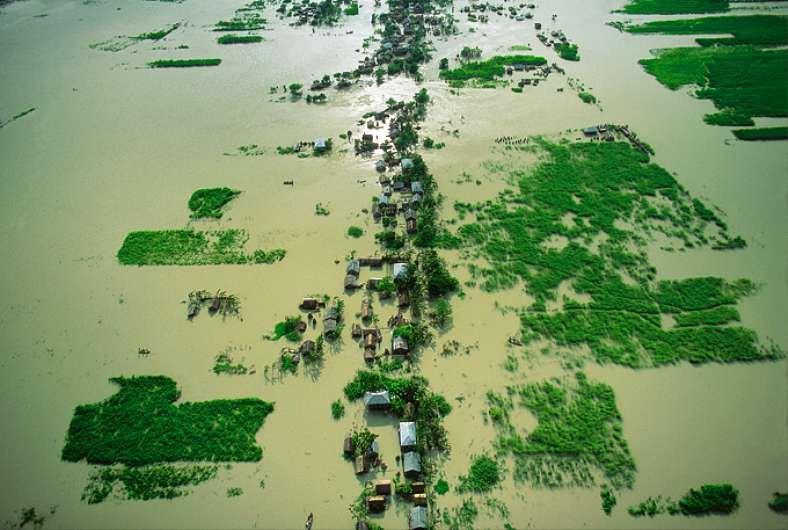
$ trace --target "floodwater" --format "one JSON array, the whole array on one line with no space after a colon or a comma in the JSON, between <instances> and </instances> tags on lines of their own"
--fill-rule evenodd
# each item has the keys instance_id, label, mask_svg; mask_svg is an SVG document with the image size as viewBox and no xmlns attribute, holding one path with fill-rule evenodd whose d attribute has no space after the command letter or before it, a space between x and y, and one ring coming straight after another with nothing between
<instances>
[{"instance_id":1,"label":"floodwater","mask_svg":"<svg viewBox=\"0 0 788 530\"><path fill-rule=\"evenodd\" d=\"M261 339L309 293L340 293L346 255L372 253L374 228L364 213L377 189L371 162L356 158L338 136L390 97L409 98L419 87L405 78L335 93L324 106L274 101L268 86L302 82L355 67L363 39L370 34L371 1L361 1L361 14L335 29L292 28L274 18L260 45L217 46L210 25L231 15L243 2L151 2L27 0L0 8L0 116L5 119L34 106L38 110L0 129L0 245L3 251L0 376L2 383L0 454L0 520L12 520L20 508L58 506L46 528L300 528L309 512L315 513L315 528L350 528L348 506L362 490L350 464L341 458L341 439L349 427L367 422L360 404L352 404L342 421L331 420L329 406L364 360L350 338L327 356L321 373L266 380L265 367L277 361L280 344ZM432 101L423 131L448 147L423 154L449 203L495 195L503 183L482 164L492 156L495 136L549 135L599 122L626 123L656 149L656 161L675 173L685 188L725 211L732 231L751 242L743 252L651 253L661 279L709 275L752 278L763 288L741 304L743 324L788 350L786 232L788 217L788 143L736 143L726 128L705 126L701 120L712 104L666 90L636 65L652 48L691 43L691 37L626 36L605 25L620 2L563 0L536 6L536 21L561 29L580 46L582 61L561 65L595 94L602 108L583 104L560 75L521 95L505 89L450 92L437 78L437 61L424 68ZM587 364L590 377L613 385L624 421L624 432L639 469L633 491L622 493L612 518L601 513L598 489L534 490L513 484L510 474L493 497L506 503L516 528L781 528L786 522L765 507L771 492L788 488L788 362L694 367L688 365L640 371ZM91 506L79 500L90 466L60 461L64 437L75 405L99 401L114 392L110 376L161 373L178 381L185 401L254 396L277 403L257 437L265 455L259 464L234 464L184 498L168 501L109 501ZM495 432L482 419L486 391L562 373L558 360L531 352L514 375L500 367L509 352L505 339L517 332L517 318L495 308L529 303L518 289L493 295L466 288L466 297L454 300L454 327L421 356L420 370L455 407L446 420L452 450L441 469L452 486L467 469L470 456L489 450ZM188 226L247 228L252 248L286 248L288 257L273 266L121 268L114 257L126 233L133 230ZM741 489L742 508L730 517L632 519L624 508L651 495L679 496L690 487L714 481L729 481ZM537 41L531 24L493 18L472 33L463 19L460 36L436 43L435 57L453 56L465 45L479 45L486 55L523 43L552 60L556 56ZM186 200L196 188L226 185L244 191L219 222L189 223ZM243 320L211 318L204 313L189 323L182 300L194 289L223 290L240 295ZM159 29L178 20L186 24L159 43L142 42L115 53L90 49L89 44ZM318 136L334 136L335 153L323 159L278 156L275 147ZM211 372L214 356L228 348L257 372L247 376L216 376ZM222 57L220 67L160 70L142 68L151 59ZM372 421L392 477L397 443L393 422ZM378 521L387 528L406 527L405 505L399 502ZM474 346L467 355L440 356L441 345L451 339ZM267 153L260 157L224 156L245 144L259 144ZM477 527L501 527L503 522L485 513L482 499ZM344 234L350 224L365 227L366 236L354 241ZM349 317L359 310L362 292L346 298ZM462 500L452 493L438 499L441 508L457 506ZM484 185L456 183L463 171ZM318 201L329 207L329 217L313 215ZM383 323L394 309L376 302ZM228 487L244 488L241 497L227 498Z\"/></svg>"}]
</instances>

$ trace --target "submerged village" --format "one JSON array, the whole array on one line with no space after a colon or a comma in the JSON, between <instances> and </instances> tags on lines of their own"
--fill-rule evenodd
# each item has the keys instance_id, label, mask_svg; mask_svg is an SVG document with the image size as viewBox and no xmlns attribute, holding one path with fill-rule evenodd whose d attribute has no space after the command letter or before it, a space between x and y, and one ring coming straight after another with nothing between
<instances>
[{"instance_id":1,"label":"submerged village","mask_svg":"<svg viewBox=\"0 0 788 530\"><path fill-rule=\"evenodd\" d=\"M788 5L720 0L491 1L463 0L257 0L202 5L194 1L24 0L0 2L3 86L0 92L0 130L7 276L2 288L11 307L0 321L5 342L2 467L6 481L0 501L3 528L254 528L285 529L784 528L788 511L788 336L784 325L788 148Z\"/></svg>"}]
</instances>

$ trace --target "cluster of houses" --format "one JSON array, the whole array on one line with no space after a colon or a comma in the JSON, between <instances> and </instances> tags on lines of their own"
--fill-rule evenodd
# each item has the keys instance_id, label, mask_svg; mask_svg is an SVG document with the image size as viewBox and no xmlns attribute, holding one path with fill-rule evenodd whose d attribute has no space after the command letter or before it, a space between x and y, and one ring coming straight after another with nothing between
<instances>
[{"instance_id":1,"label":"cluster of houses","mask_svg":"<svg viewBox=\"0 0 788 530\"><path fill-rule=\"evenodd\" d=\"M401 497L407 497L413 505L410 509L409 518L409 530L427 529L428 523L426 485L422 479L422 467L421 456L417 449L417 427L415 422L401 421L398 428L398 437L401 456L399 460L402 466L402 475L408 480L409 494ZM386 510L391 496L395 494L395 486L390 479L379 479L372 482L372 494L365 499L367 510L371 513L379 513ZM391 396L387 390L365 392L364 399L365 408L371 412L388 412L391 407ZM357 456L353 462L356 475L362 475L368 472L370 465L379 462L379 446L376 438L364 455ZM347 457L354 454L353 439L349 436L344 441L343 450ZM358 521L356 529L368 528L365 521Z\"/></svg>"},{"instance_id":2,"label":"cluster of houses","mask_svg":"<svg viewBox=\"0 0 788 530\"><path fill-rule=\"evenodd\" d=\"M490 19L485 13L495 14L519 21L522 21L533 18L533 13L529 11L522 13L522 8L532 9L536 8L534 4L526 4L522 3L515 6L509 6L506 10L502 4L492 4L488 2L474 2L463 7L460 12L466 13L468 21L486 23Z\"/></svg>"}]
</instances>

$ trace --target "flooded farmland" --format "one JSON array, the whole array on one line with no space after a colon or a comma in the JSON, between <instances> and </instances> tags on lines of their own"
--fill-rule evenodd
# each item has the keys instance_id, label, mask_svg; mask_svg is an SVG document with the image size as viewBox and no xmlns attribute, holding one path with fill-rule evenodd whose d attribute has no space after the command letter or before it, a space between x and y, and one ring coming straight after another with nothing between
<instances>
[{"instance_id":1,"label":"flooded farmland","mask_svg":"<svg viewBox=\"0 0 788 530\"><path fill-rule=\"evenodd\" d=\"M663 19L668 16L613 13L620 1L504 3L504 15L488 10L483 23L473 2L438 3L440 15L454 18L455 33L430 31L431 59L419 63L419 76L394 71L336 78L327 91L308 90L322 75L353 71L382 42L380 17L392 4L361 0L358 15L342 15L332 24L292 25L298 17L276 15L281 3L27 0L1 5L0 180L5 275L0 287L8 308L0 315L2 403L0 520L9 528L300 528L309 520L313 528L409 528L415 505L424 503L429 528L785 528L785 515L768 508L773 493L788 491L788 330L787 326L788 143L738 141L729 127L705 124L714 102L694 97L688 87L670 91L637 63L659 48L693 46L696 35L630 34L606 23ZM517 231L552 206L545 170L551 153L575 162L567 176L576 176L593 155L640 164L641 155L663 169L656 176L679 190L676 201L649 195L685 226L638 216L641 203L633 188L619 188L621 200L605 202L603 179L580 181L606 214L623 203L632 206L595 232L566 214L584 263L540 291L558 267L552 260L573 237L550 218L535 261L521 259L540 225ZM663 362L633 319L661 319L660 333L678 329L683 307L626 315L602 337L560 335L603 300L577 279L593 268L611 284L660 299L660 282L716 277L722 300L698 306L731 308L736 315ZM76 427L77 407L100 403L120 391L111 377L166 376L180 389L176 404L222 401L227 408L251 398L274 404L252 437L199 458L194 456L225 425L220 414L202 433L198 413L184 421L162 404L110 419L103 439L119 459L88 446L85 457L64 459L66 441L93 431ZM178 230L216 234L244 231L244 255L284 248L284 258L263 263L140 266L121 264L118 253L131 232ZM384 249L374 234L386 232L380 178L407 175L402 159L422 160L435 186L438 241L417 245L421 233L407 234L405 204L413 195L394 192L391 199L404 201L394 229L404 248ZM369 288L343 289L349 259L392 256L381 268L361 266L357 282L394 275L393 261L423 272L434 249L454 288L424 296L422 315ZM168 466L217 465L215 478L133 494L130 483L111 485L103 502L89 502L83 492L102 469L135 469L136 464ZM440 58L459 69L464 47L478 47L477 59L516 54L544 57L548 75L513 92L526 71L500 76L489 86L451 84L441 77ZM732 484L738 492L737 507L729 514L632 516L626 508L659 496L675 500L705 484ZM398 424L413 418L419 434L444 430L448 447L419 446L423 474L404 480ZM391 412L372 412L346 391L359 370L395 379ZM257 8L266 20L259 43L219 45L216 24ZM342 450L346 435L366 429L377 437L380 464L359 475ZM547 487L521 472L532 462L572 462L591 479ZM192 219L187 204L195 190L225 187L242 192L221 208L221 218ZM270 340L277 324L296 314L304 297L326 302L296 341ZM238 317L203 311L187 319L189 292L235 294L241 307ZM581 129L602 124L625 125L654 151L642 154L617 132L614 143L591 139ZM580 61L566 61L538 39L535 21L579 45ZM366 483L391 479L404 495L390 495L381 514L368 509ZM470 464L482 454L494 460L498 471L491 487L474 485ZM594 413L568 450L548 446L549 433L577 437L576 413L587 405ZM381 330L374 363L367 363L353 324ZM305 340L319 341L323 354L311 364L305 354L293 369L282 360ZM394 117L419 140L382 151ZM787 15L779 3L731 4L733 14ZM616 485L604 465L615 445L632 483ZM394 333L406 334L414 349L401 366L388 355ZM150 68L154 60L222 59L216 67ZM186 435L172 457L153 458L154 446L182 428ZM523 405L542 391L568 399L553 410ZM331 307L341 309L338 338L320 340ZM217 372L216 357L225 351L246 373ZM600 490L610 484L618 501L609 516L601 508ZM418 398L400 399L397 389L421 376ZM754 116L756 126L786 126L785 117ZM500 422L489 394L511 399ZM311 141L330 137L332 149L315 157ZM260 459L236 456L239 446L262 448ZM746 241L745 248L713 249L736 235ZM372 153L356 153L362 134L372 134ZM441 395L452 411L430 415L424 402L442 405ZM176 28L158 40L136 37L176 24ZM426 499L406 494L414 482L425 482ZM692 200L699 199L719 222L704 220ZM450 303L449 322L438 323L439 302ZM370 299L375 317L361 321L363 299ZM583 380L583 373L598 399L583 401ZM531 435L552 424L540 447ZM336 399L346 411L336 420L330 412ZM429 102L407 106L423 88ZM416 348L415 329L432 335ZM411 327L389 323L401 311ZM307 104L306 96L322 93L327 101ZM488 209L463 210L462 205L487 202ZM730 346L725 332L745 329ZM416 221L420 231L427 219L421 205ZM597 103L584 103L577 92L591 93ZM363 229L358 239L347 234L351 225ZM280 154L303 140L300 153ZM375 165L384 157L391 162L383 173ZM445 147L423 147L426 137ZM570 315L558 325L548 317Z\"/></svg>"}]
</instances>

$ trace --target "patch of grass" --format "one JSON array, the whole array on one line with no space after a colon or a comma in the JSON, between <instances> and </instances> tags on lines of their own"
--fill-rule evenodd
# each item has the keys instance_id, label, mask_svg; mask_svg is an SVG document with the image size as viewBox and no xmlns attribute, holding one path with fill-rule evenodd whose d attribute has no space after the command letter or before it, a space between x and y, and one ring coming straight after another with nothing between
<instances>
[{"instance_id":1,"label":"patch of grass","mask_svg":"<svg viewBox=\"0 0 788 530\"><path fill-rule=\"evenodd\" d=\"M221 59L215 58L210 58L208 59L170 59L158 60L148 63L148 66L152 68L171 68L192 67L215 66L219 65L221 63Z\"/></svg>"},{"instance_id":2,"label":"patch of grass","mask_svg":"<svg viewBox=\"0 0 788 530\"><path fill-rule=\"evenodd\" d=\"M448 448L448 441L445 429L442 424L442 418L451 413L451 406L442 395L430 391L427 379L421 376L399 377L394 377L381 371L359 370L352 381L344 387L344 393L348 400L353 401L362 398L367 391L371 392L385 390L390 391L392 412L402 420L417 422L417 444L427 449L435 449L444 450ZM414 404L411 415L406 415L407 410L406 404L410 402Z\"/></svg>"},{"instance_id":3,"label":"patch of grass","mask_svg":"<svg viewBox=\"0 0 788 530\"><path fill-rule=\"evenodd\" d=\"M768 505L770 509L778 513L788 513L788 493L773 492L773 498L769 501Z\"/></svg>"},{"instance_id":4,"label":"patch of grass","mask_svg":"<svg viewBox=\"0 0 788 530\"><path fill-rule=\"evenodd\" d=\"M538 66L548 64L544 57L529 55L507 55L505 56L495 56L485 61L475 62L468 62L455 69L448 69L440 71L440 77L447 81L465 81L473 79L484 81L492 81L504 75L506 66L517 64L522 64Z\"/></svg>"},{"instance_id":5,"label":"patch of grass","mask_svg":"<svg viewBox=\"0 0 788 530\"><path fill-rule=\"evenodd\" d=\"M554 46L554 48L561 58L565 60L574 61L580 61L579 50L578 45L569 43L558 42Z\"/></svg>"},{"instance_id":6,"label":"patch of grass","mask_svg":"<svg viewBox=\"0 0 788 530\"><path fill-rule=\"evenodd\" d=\"M362 228L355 226L350 226L347 230L347 235L354 238L358 238L362 236L364 232Z\"/></svg>"},{"instance_id":7,"label":"patch of grass","mask_svg":"<svg viewBox=\"0 0 788 530\"><path fill-rule=\"evenodd\" d=\"M729 0L630 0L619 12L630 14L656 14L661 15L684 14L717 13L729 11Z\"/></svg>"},{"instance_id":8,"label":"patch of grass","mask_svg":"<svg viewBox=\"0 0 788 530\"><path fill-rule=\"evenodd\" d=\"M737 139L747 141L760 141L783 140L788 140L788 127L765 127L767 128L741 129L733 130L733 134Z\"/></svg>"},{"instance_id":9,"label":"patch of grass","mask_svg":"<svg viewBox=\"0 0 788 530\"><path fill-rule=\"evenodd\" d=\"M283 321L279 322L275 325L273 333L269 338L275 341L283 337L287 338L287 340L294 342L300 340L301 334L298 329L302 322L302 316L291 316L293 317L288 317Z\"/></svg>"},{"instance_id":10,"label":"patch of grass","mask_svg":"<svg viewBox=\"0 0 788 530\"><path fill-rule=\"evenodd\" d=\"M76 462L83 460L93 464L123 464L135 466L183 461L193 462L204 461L222 462L241 461L260 461L263 452L254 439L267 415L273 411L273 404L255 398L176 403L180 396L175 381L163 376L113 377L112 382L120 386L119 392L97 404L81 405L76 408L67 433L62 455L63 460Z\"/></svg>"},{"instance_id":11,"label":"patch of grass","mask_svg":"<svg viewBox=\"0 0 788 530\"><path fill-rule=\"evenodd\" d=\"M499 398L493 394L488 394L488 403L501 411L497 427L500 432L495 444L502 454L511 453L515 458L515 481L528 480L538 486L526 470L529 460L533 457L556 456L573 460L581 468L593 466L601 470L614 487L631 487L634 482L636 466L623 436L621 417L615 402L615 395L611 387L603 383L590 382L582 372L577 372L575 385L564 381L549 381L512 388L512 398L519 398L519 405L531 411L539 421L538 425L524 439L520 434L520 430L511 423L508 412L513 406L513 402Z\"/></svg>"},{"instance_id":12,"label":"patch of grass","mask_svg":"<svg viewBox=\"0 0 788 530\"><path fill-rule=\"evenodd\" d=\"M188 494L188 487L202 483L215 477L219 467L215 465L147 465L138 467L114 466L96 468L90 475L86 486L82 494L82 499L91 505L102 502L114 492L118 498L133 500L172 499Z\"/></svg>"},{"instance_id":13,"label":"patch of grass","mask_svg":"<svg viewBox=\"0 0 788 530\"><path fill-rule=\"evenodd\" d=\"M730 484L706 484L697 489L692 489L681 498L678 502L678 509L684 515L729 514L736 510L739 506L738 499L739 491Z\"/></svg>"},{"instance_id":14,"label":"patch of grass","mask_svg":"<svg viewBox=\"0 0 788 530\"><path fill-rule=\"evenodd\" d=\"M468 474L459 478L460 482L457 488L458 492L486 493L492 490L500 483L502 474L498 462L486 455L473 456Z\"/></svg>"},{"instance_id":15,"label":"patch of grass","mask_svg":"<svg viewBox=\"0 0 788 530\"><path fill-rule=\"evenodd\" d=\"M676 314L734 305L755 288L750 281L727 282L718 278L697 278L671 282L658 282L645 250L649 238L660 233L674 243L688 248L731 241L725 222L714 211L690 196L666 170L648 161L647 156L622 142L593 142L555 144L536 139L537 150L547 150L536 168L514 168L509 175L519 188L502 192L497 199L476 205L460 203L454 206L462 216L475 215L475 221L460 226L457 233L465 256L475 261L469 270L483 290L494 291L515 287L521 282L536 302L520 315L525 344L544 338L566 349L587 346L598 363L612 362L635 368L671 364L686 360L694 363L772 360L784 356L778 348L761 346L754 331L738 326L711 325L721 312L683 319L686 324L701 317L703 325L663 329L660 313ZM558 288L564 281L577 293L591 297L588 303L580 303L568 296L558 300ZM549 243L559 237L567 242L560 248L552 248ZM561 309L547 311L546 302L559 301ZM591 245L594 240L603 241L597 246Z\"/></svg>"},{"instance_id":16,"label":"patch of grass","mask_svg":"<svg viewBox=\"0 0 788 530\"><path fill-rule=\"evenodd\" d=\"M251 254L245 253L244 246L249 236L244 230L232 229L213 231L197 231L189 229L181 230L139 231L128 233L117 255L119 262L124 265L202 265L274 263L283 259L287 252L283 249L275 249L270 251L256 250Z\"/></svg>"},{"instance_id":17,"label":"patch of grass","mask_svg":"<svg viewBox=\"0 0 788 530\"><path fill-rule=\"evenodd\" d=\"M509 47L510 52L511 51L531 51L532 48L528 45L513 45Z\"/></svg>"},{"instance_id":18,"label":"patch of grass","mask_svg":"<svg viewBox=\"0 0 788 530\"><path fill-rule=\"evenodd\" d=\"M221 36L217 39L217 43L225 45L228 44L235 44L258 43L264 40L262 36L256 35L242 35L226 34Z\"/></svg>"},{"instance_id":19,"label":"patch of grass","mask_svg":"<svg viewBox=\"0 0 788 530\"><path fill-rule=\"evenodd\" d=\"M617 503L617 500L613 491L605 484L600 491L600 495L602 503L602 509L606 515L611 515L612 510Z\"/></svg>"},{"instance_id":20,"label":"patch of grass","mask_svg":"<svg viewBox=\"0 0 788 530\"><path fill-rule=\"evenodd\" d=\"M716 125L753 125L752 116L775 117L788 117L788 101L784 96L788 88L788 78L784 74L788 69L788 50L763 50L750 46L722 47L705 48L678 48L659 51L655 58L641 60L640 64L661 83L671 89L693 84L700 87L695 94L698 99L710 99L721 112L705 116L704 121Z\"/></svg>"},{"instance_id":21,"label":"patch of grass","mask_svg":"<svg viewBox=\"0 0 788 530\"><path fill-rule=\"evenodd\" d=\"M196 190L189 199L188 206L192 212L191 218L195 219L204 218L221 218L223 214L222 208L242 192L224 187L222 188L209 188Z\"/></svg>"},{"instance_id":22,"label":"patch of grass","mask_svg":"<svg viewBox=\"0 0 788 530\"><path fill-rule=\"evenodd\" d=\"M623 30L635 34L706 35L727 35L723 37L705 37L696 39L697 43L705 47L717 45L751 45L763 47L770 46L783 46L788 44L788 18L784 15L749 15L741 16L707 17L690 19L651 21L636 25L625 25Z\"/></svg>"},{"instance_id":23,"label":"patch of grass","mask_svg":"<svg viewBox=\"0 0 788 530\"><path fill-rule=\"evenodd\" d=\"M341 400L336 400L331 403L331 414L333 419L337 420L341 418L345 415L345 407Z\"/></svg>"},{"instance_id":24,"label":"patch of grass","mask_svg":"<svg viewBox=\"0 0 788 530\"><path fill-rule=\"evenodd\" d=\"M141 34L135 37L136 39L141 40L152 40L157 41L163 38L172 32L180 27L180 23L176 23L161 30Z\"/></svg>"}]
</instances>

